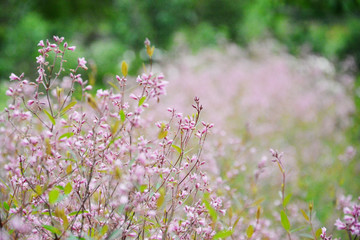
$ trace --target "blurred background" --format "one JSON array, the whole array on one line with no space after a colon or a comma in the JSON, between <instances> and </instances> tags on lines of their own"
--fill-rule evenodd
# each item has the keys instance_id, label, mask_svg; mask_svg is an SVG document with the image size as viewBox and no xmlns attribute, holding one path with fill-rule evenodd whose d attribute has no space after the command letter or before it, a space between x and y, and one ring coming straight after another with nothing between
<instances>
[{"instance_id":1,"label":"blurred background","mask_svg":"<svg viewBox=\"0 0 360 240\"><path fill-rule=\"evenodd\" d=\"M0 4L0 69L1 91L5 92L9 76L13 72L18 75L24 72L27 78L32 79L36 77L35 57L38 55L36 45L41 39L51 39L53 35L64 36L69 43L78 46L68 64L76 64L76 59L83 56L87 59L89 70L85 79L90 79L99 88L109 87L106 82L120 72L121 60L129 62L131 76L137 75L147 57L144 48L144 41L147 36L156 47L154 58L156 66L165 73L170 83L168 96L165 102L169 105L188 106L195 94L201 94L208 110L207 119L218 124L220 134L231 133L231 137L239 137L238 142L248 153L242 151L247 160L253 159L256 164L269 147L276 147L286 152L292 161L290 165L293 190L299 199L328 207L335 207L337 194L353 194L356 198L359 193L360 166L354 155L359 146L360 130L360 0L158 0L154 1L132 0L76 0L72 1L32 0L2 0ZM217 157L232 160L219 167L221 176L231 181L238 172L229 177L225 173L235 165L240 172L244 171L245 161L226 153L224 148L224 155ZM331 222L331 211L319 208L318 215L320 220ZM238 183L246 180L234 178ZM230 142L217 143L225 146ZM327 168L327 172L318 173Z\"/></svg>"}]
</instances>

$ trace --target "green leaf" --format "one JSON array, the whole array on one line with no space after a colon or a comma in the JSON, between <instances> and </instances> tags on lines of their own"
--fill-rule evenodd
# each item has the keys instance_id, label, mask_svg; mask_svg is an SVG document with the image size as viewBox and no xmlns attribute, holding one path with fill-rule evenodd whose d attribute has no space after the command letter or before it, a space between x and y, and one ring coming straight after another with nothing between
<instances>
[{"instance_id":1,"label":"green leaf","mask_svg":"<svg viewBox=\"0 0 360 240\"><path fill-rule=\"evenodd\" d=\"M122 61L121 66L121 71L124 77L126 77L128 73L128 66L126 62L124 61Z\"/></svg>"},{"instance_id":2,"label":"green leaf","mask_svg":"<svg viewBox=\"0 0 360 240\"><path fill-rule=\"evenodd\" d=\"M235 221L233 225L233 230L237 225L238 223L241 218L241 216L239 216Z\"/></svg>"},{"instance_id":3,"label":"green leaf","mask_svg":"<svg viewBox=\"0 0 360 240\"><path fill-rule=\"evenodd\" d=\"M75 134L73 132L69 132L67 133L62 134L59 138L59 140L66 137L67 138L69 138Z\"/></svg>"},{"instance_id":4,"label":"green leaf","mask_svg":"<svg viewBox=\"0 0 360 240\"><path fill-rule=\"evenodd\" d=\"M64 187L59 185L55 186L55 187L63 191L64 189Z\"/></svg>"},{"instance_id":5,"label":"green leaf","mask_svg":"<svg viewBox=\"0 0 360 240\"><path fill-rule=\"evenodd\" d=\"M216 210L212 207L207 199L208 199L208 194L204 194L204 197L203 202L205 205L214 223L215 222L216 222L218 216Z\"/></svg>"},{"instance_id":6,"label":"green leaf","mask_svg":"<svg viewBox=\"0 0 360 240\"><path fill-rule=\"evenodd\" d=\"M43 228L50 231L51 232L55 234L60 235L61 233L61 231L57 228L53 226L49 225L42 225Z\"/></svg>"},{"instance_id":7,"label":"green leaf","mask_svg":"<svg viewBox=\"0 0 360 240\"><path fill-rule=\"evenodd\" d=\"M148 187L145 183L143 186L142 184L139 188L140 192L144 192L147 188Z\"/></svg>"},{"instance_id":8,"label":"green leaf","mask_svg":"<svg viewBox=\"0 0 360 240\"><path fill-rule=\"evenodd\" d=\"M38 184L35 188L36 193L39 195L41 195L43 192L43 188L39 185Z\"/></svg>"},{"instance_id":9,"label":"green leaf","mask_svg":"<svg viewBox=\"0 0 360 240\"><path fill-rule=\"evenodd\" d=\"M281 222L284 229L288 232L290 231L290 223L286 214L283 209L282 211L281 209Z\"/></svg>"},{"instance_id":10,"label":"green leaf","mask_svg":"<svg viewBox=\"0 0 360 240\"><path fill-rule=\"evenodd\" d=\"M108 229L108 225L104 225L101 230L100 233L101 231L101 236L105 235L107 233Z\"/></svg>"},{"instance_id":11,"label":"green leaf","mask_svg":"<svg viewBox=\"0 0 360 240\"><path fill-rule=\"evenodd\" d=\"M302 213L302 214L306 221L310 221L310 219L308 215L306 214L304 210L300 209Z\"/></svg>"},{"instance_id":12,"label":"green leaf","mask_svg":"<svg viewBox=\"0 0 360 240\"><path fill-rule=\"evenodd\" d=\"M174 145L170 145L179 152L180 155L182 151L181 148L173 144Z\"/></svg>"},{"instance_id":13,"label":"green leaf","mask_svg":"<svg viewBox=\"0 0 360 240\"><path fill-rule=\"evenodd\" d=\"M165 200L165 195L166 193L164 188L162 188L164 187L160 188L159 193L160 195L158 199L157 200L157 207L160 208L163 204Z\"/></svg>"},{"instance_id":14,"label":"green leaf","mask_svg":"<svg viewBox=\"0 0 360 240\"><path fill-rule=\"evenodd\" d=\"M283 203L283 207L285 208L289 202L292 195L291 193L287 195L284 199Z\"/></svg>"},{"instance_id":15,"label":"green leaf","mask_svg":"<svg viewBox=\"0 0 360 240\"><path fill-rule=\"evenodd\" d=\"M87 213L89 212L85 210L81 210L83 211L75 211L69 214L68 216L73 216L78 214Z\"/></svg>"},{"instance_id":16,"label":"green leaf","mask_svg":"<svg viewBox=\"0 0 360 240\"><path fill-rule=\"evenodd\" d=\"M43 109L43 112L47 115L50 120L53 126L54 124L55 126L55 119L53 117L47 110Z\"/></svg>"},{"instance_id":17,"label":"green leaf","mask_svg":"<svg viewBox=\"0 0 360 240\"><path fill-rule=\"evenodd\" d=\"M168 133L169 132L163 129L162 128L158 135L158 139L162 139L166 137Z\"/></svg>"},{"instance_id":18,"label":"green leaf","mask_svg":"<svg viewBox=\"0 0 360 240\"><path fill-rule=\"evenodd\" d=\"M70 194L72 190L72 186L70 182L68 182L65 187L64 190L64 194L66 195Z\"/></svg>"},{"instance_id":19,"label":"green leaf","mask_svg":"<svg viewBox=\"0 0 360 240\"><path fill-rule=\"evenodd\" d=\"M298 236L302 238L300 239L307 239L314 240L314 236L312 234L306 233L298 233Z\"/></svg>"},{"instance_id":20,"label":"green leaf","mask_svg":"<svg viewBox=\"0 0 360 240\"><path fill-rule=\"evenodd\" d=\"M3 202L3 206L6 211L9 211L10 208L7 202L5 202L7 201Z\"/></svg>"},{"instance_id":21,"label":"green leaf","mask_svg":"<svg viewBox=\"0 0 360 240\"><path fill-rule=\"evenodd\" d=\"M316 232L315 234L318 239L322 233L322 231L320 227Z\"/></svg>"},{"instance_id":22,"label":"green leaf","mask_svg":"<svg viewBox=\"0 0 360 240\"><path fill-rule=\"evenodd\" d=\"M142 106L146 99L146 96L143 96L139 101L138 106Z\"/></svg>"},{"instance_id":23,"label":"green leaf","mask_svg":"<svg viewBox=\"0 0 360 240\"><path fill-rule=\"evenodd\" d=\"M123 109L121 109L119 113L120 117L122 122L124 122L126 118L126 116Z\"/></svg>"},{"instance_id":24,"label":"green leaf","mask_svg":"<svg viewBox=\"0 0 360 240\"><path fill-rule=\"evenodd\" d=\"M70 103L68 105L62 109L61 114L63 114L69 110L71 108L76 105L77 102L75 101Z\"/></svg>"},{"instance_id":25,"label":"green leaf","mask_svg":"<svg viewBox=\"0 0 360 240\"><path fill-rule=\"evenodd\" d=\"M306 228L306 226L302 226L291 230L290 233L292 233L302 230Z\"/></svg>"},{"instance_id":26,"label":"green leaf","mask_svg":"<svg viewBox=\"0 0 360 240\"><path fill-rule=\"evenodd\" d=\"M115 89L119 91L121 90L113 83L109 81L107 83Z\"/></svg>"},{"instance_id":27,"label":"green leaf","mask_svg":"<svg viewBox=\"0 0 360 240\"><path fill-rule=\"evenodd\" d=\"M50 204L54 204L57 200L59 196L60 193L58 189L52 189L49 193L49 202Z\"/></svg>"},{"instance_id":28,"label":"green leaf","mask_svg":"<svg viewBox=\"0 0 360 240\"><path fill-rule=\"evenodd\" d=\"M252 207L260 205L265 199L266 198L261 197L263 198L260 198L254 201L251 206L254 206Z\"/></svg>"},{"instance_id":29,"label":"green leaf","mask_svg":"<svg viewBox=\"0 0 360 240\"><path fill-rule=\"evenodd\" d=\"M247 237L250 239L252 236L254 232L254 227L251 225L250 224L246 231Z\"/></svg>"},{"instance_id":30,"label":"green leaf","mask_svg":"<svg viewBox=\"0 0 360 240\"><path fill-rule=\"evenodd\" d=\"M223 230L221 231L220 231L215 234L213 239L216 239L230 237L233 233L233 231L231 230Z\"/></svg>"}]
</instances>

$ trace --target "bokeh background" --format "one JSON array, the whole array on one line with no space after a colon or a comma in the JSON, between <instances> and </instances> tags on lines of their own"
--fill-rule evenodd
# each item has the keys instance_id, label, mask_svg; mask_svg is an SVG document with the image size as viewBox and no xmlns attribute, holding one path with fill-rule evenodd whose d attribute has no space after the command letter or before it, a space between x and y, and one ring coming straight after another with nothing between
<instances>
[{"instance_id":1,"label":"bokeh background","mask_svg":"<svg viewBox=\"0 0 360 240\"><path fill-rule=\"evenodd\" d=\"M0 70L1 92L5 93L10 73L20 74L24 71L26 78L35 79L36 73L35 58L37 54L36 44L42 39L50 38L54 35L63 36L70 44L78 46L68 65L76 64L76 58L84 56L88 61L89 70L84 78L89 80L97 88L109 88L108 84L120 70L121 61L126 60L130 67L130 75L136 77L144 62L148 64L143 42L147 36L156 47L154 58L154 69L163 71L169 82L168 96L158 106L160 112L170 106L175 106L182 111L189 111L193 96L198 95L203 101L206 120L215 122L217 129L208 150L207 159L213 162L211 171L226 180L227 184L236 188L239 200L249 192L255 196L266 196L265 206L271 208L272 204L278 204L279 174L273 171L270 162L263 174L263 183L252 188L258 179L245 176L258 173L257 164L269 158L268 148L276 148L285 152L289 174L290 188L295 200L290 204L295 220L300 208L306 208L305 203L313 202L317 208L317 220L324 225L331 226L339 214L334 214L340 197L351 194L356 198L360 193L360 167L357 154L360 136L360 0L221 0L159 0L153 1L131 0L82 0L66 1L32 0L23 1L3 0L0 4ZM2 108L6 101L1 96Z\"/></svg>"}]
</instances>

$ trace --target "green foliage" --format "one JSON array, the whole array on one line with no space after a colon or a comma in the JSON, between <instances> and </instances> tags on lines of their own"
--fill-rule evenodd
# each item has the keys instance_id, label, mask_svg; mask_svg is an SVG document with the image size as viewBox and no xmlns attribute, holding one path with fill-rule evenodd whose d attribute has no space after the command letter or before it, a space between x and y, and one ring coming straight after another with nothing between
<instances>
[{"instance_id":1,"label":"green foliage","mask_svg":"<svg viewBox=\"0 0 360 240\"><path fill-rule=\"evenodd\" d=\"M281 210L280 214L281 218L281 223L284 229L288 232L290 232L290 223L286 214L284 210Z\"/></svg>"},{"instance_id":2,"label":"green foliage","mask_svg":"<svg viewBox=\"0 0 360 240\"><path fill-rule=\"evenodd\" d=\"M233 233L233 231L231 230L223 230L221 231L220 231L215 234L213 239L220 239L220 238L224 239L231 236Z\"/></svg>"},{"instance_id":3,"label":"green foliage","mask_svg":"<svg viewBox=\"0 0 360 240\"><path fill-rule=\"evenodd\" d=\"M34 68L27 63L31 60L35 64L34 58L38 54L31 46L47 36L56 35L63 35L67 38L75 38L80 51L87 50L88 54L77 53L93 61L98 67L97 77L101 80L104 76L120 72L121 62L127 50L124 46L129 46L135 50L141 49L146 36L163 48L170 47L174 34L180 31L184 32L187 41L194 50L204 46L215 46L219 39L225 38L238 43L246 43L250 41L268 36L274 36L288 45L289 49L296 53L305 42L315 50L329 57L345 57L350 54L354 54L359 64L360 60L359 32L360 20L356 17L360 11L359 2L335 0L331 1L309 1L297 0L293 1L253 0L236 1L228 0L220 1L212 0L202 1L188 0L182 1L178 0L170 1L164 0L156 1L124 0L96 2L85 0L75 2L34 0L26 4L20 4L15 1L3 1L1 11L4 20L0 25L0 75L2 79L7 77L15 66L22 70L35 76L36 72L29 71ZM129 73L133 75L140 66L141 58L132 54L131 59L126 59L130 64L131 68Z\"/></svg>"},{"instance_id":4,"label":"green foliage","mask_svg":"<svg viewBox=\"0 0 360 240\"><path fill-rule=\"evenodd\" d=\"M43 225L42 227L47 230L48 230L52 233L59 235L61 234L61 231L57 228L53 226L49 225Z\"/></svg>"},{"instance_id":5,"label":"green foliage","mask_svg":"<svg viewBox=\"0 0 360 240\"><path fill-rule=\"evenodd\" d=\"M144 97L141 97L138 103L139 108L141 106L142 106L146 99L146 96L142 96Z\"/></svg>"},{"instance_id":6,"label":"green foliage","mask_svg":"<svg viewBox=\"0 0 360 240\"><path fill-rule=\"evenodd\" d=\"M58 200L60 193L58 189L54 189L50 191L49 194L49 203L52 204L53 204Z\"/></svg>"}]
</instances>

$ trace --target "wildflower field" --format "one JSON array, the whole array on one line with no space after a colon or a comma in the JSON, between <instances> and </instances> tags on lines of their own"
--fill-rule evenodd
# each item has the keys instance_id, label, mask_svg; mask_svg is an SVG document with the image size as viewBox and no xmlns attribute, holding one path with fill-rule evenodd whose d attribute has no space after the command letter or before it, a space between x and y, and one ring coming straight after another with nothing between
<instances>
[{"instance_id":1,"label":"wildflower field","mask_svg":"<svg viewBox=\"0 0 360 240\"><path fill-rule=\"evenodd\" d=\"M134 76L129 74L130 64L126 59L120 63L118 74L107 79L101 88L93 82L96 69L92 63L83 57L77 57L75 46L69 45L63 37L54 36L52 40L39 40L36 61L37 76L33 80L19 69L14 69L6 86L6 98L1 98L5 107L0 116L0 204L0 239L238 239L358 239L360 235L360 195L359 178L360 166L357 159L357 147L349 136L355 110L352 94L354 87L354 76L348 72L346 66L339 68L326 58L308 53L296 58L288 53L282 45L270 40L250 44L247 49L225 42L217 48L204 48L194 54L182 43L163 55L149 39L145 39L143 52L146 56L141 73Z\"/></svg>"}]
</instances>

